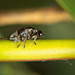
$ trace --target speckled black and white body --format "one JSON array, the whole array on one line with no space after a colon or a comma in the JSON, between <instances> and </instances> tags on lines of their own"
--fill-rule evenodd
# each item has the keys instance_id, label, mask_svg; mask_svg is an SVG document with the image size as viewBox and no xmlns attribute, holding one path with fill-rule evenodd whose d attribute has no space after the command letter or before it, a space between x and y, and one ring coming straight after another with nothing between
<instances>
[{"instance_id":1,"label":"speckled black and white body","mask_svg":"<svg viewBox=\"0 0 75 75\"><path fill-rule=\"evenodd\" d=\"M34 39L34 41L33 41L36 46L35 40L37 39L37 38L43 35L42 31L36 29L32 27L27 27L19 29L12 34L11 35L9 39L14 41L18 41L19 43L20 44L16 47L19 47L21 45L20 41L24 41L24 49L25 47L26 40L33 39Z\"/></svg>"}]
</instances>

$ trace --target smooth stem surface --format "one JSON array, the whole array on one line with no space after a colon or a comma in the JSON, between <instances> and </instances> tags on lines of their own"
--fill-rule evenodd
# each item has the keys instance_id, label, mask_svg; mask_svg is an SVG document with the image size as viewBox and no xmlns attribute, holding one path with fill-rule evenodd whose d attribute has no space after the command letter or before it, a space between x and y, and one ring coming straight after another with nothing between
<instances>
[{"instance_id":1,"label":"smooth stem surface","mask_svg":"<svg viewBox=\"0 0 75 75\"><path fill-rule=\"evenodd\" d=\"M18 42L11 41L7 40L0 40L0 61L38 61L53 60L59 60L70 59L74 59L75 57L75 39L71 40L72 39L68 40L69 39L66 40L63 39L59 40L36 40L36 45L34 45L33 40L30 40L26 41L26 44L24 49L23 46L24 42L22 42L20 47L18 48L17 49Z\"/></svg>"}]
</instances>

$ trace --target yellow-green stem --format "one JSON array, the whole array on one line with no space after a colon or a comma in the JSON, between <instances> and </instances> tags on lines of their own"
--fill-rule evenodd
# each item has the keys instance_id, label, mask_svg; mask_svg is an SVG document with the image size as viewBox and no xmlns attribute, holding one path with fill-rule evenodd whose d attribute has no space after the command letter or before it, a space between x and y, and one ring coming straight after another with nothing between
<instances>
[{"instance_id":1,"label":"yellow-green stem","mask_svg":"<svg viewBox=\"0 0 75 75\"><path fill-rule=\"evenodd\" d=\"M69 39L71 40L67 39L64 39L66 40L63 39L59 40L36 40L36 45L34 45L33 40L30 40L26 41L26 44L24 49L23 46L24 42L22 42L20 47L18 48L17 49L18 42L11 41L7 40L0 40L0 61L37 61L52 60L59 60L70 59L74 59L75 57L75 39Z\"/></svg>"}]
</instances>

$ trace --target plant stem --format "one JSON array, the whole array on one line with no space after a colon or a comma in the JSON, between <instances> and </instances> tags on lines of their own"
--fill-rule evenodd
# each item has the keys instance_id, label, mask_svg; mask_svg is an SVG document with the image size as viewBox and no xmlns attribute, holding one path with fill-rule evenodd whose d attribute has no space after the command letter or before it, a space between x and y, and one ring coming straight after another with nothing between
<instances>
[{"instance_id":1,"label":"plant stem","mask_svg":"<svg viewBox=\"0 0 75 75\"><path fill-rule=\"evenodd\" d=\"M70 59L74 59L75 57L75 39L69 39L71 40L67 39L63 39L59 40L36 40L36 45L34 45L33 40L28 40L27 39L26 44L24 49L23 46L24 42L21 42L21 46L18 48L17 49L18 42L15 42L7 40L0 40L0 61L38 61L53 60L59 60Z\"/></svg>"}]
</instances>

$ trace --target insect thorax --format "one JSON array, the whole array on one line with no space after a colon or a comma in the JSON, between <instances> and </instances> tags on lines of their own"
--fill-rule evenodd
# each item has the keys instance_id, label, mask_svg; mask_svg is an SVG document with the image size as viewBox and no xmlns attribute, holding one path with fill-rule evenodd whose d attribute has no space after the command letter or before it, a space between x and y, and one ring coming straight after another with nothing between
<instances>
[{"instance_id":1,"label":"insect thorax","mask_svg":"<svg viewBox=\"0 0 75 75\"><path fill-rule=\"evenodd\" d=\"M32 38L35 34L36 36L37 30L30 28L31 29L26 29L18 31L21 33L19 33L20 37L20 41L21 39L22 41L26 39L28 39L26 40L32 39Z\"/></svg>"}]
</instances>

